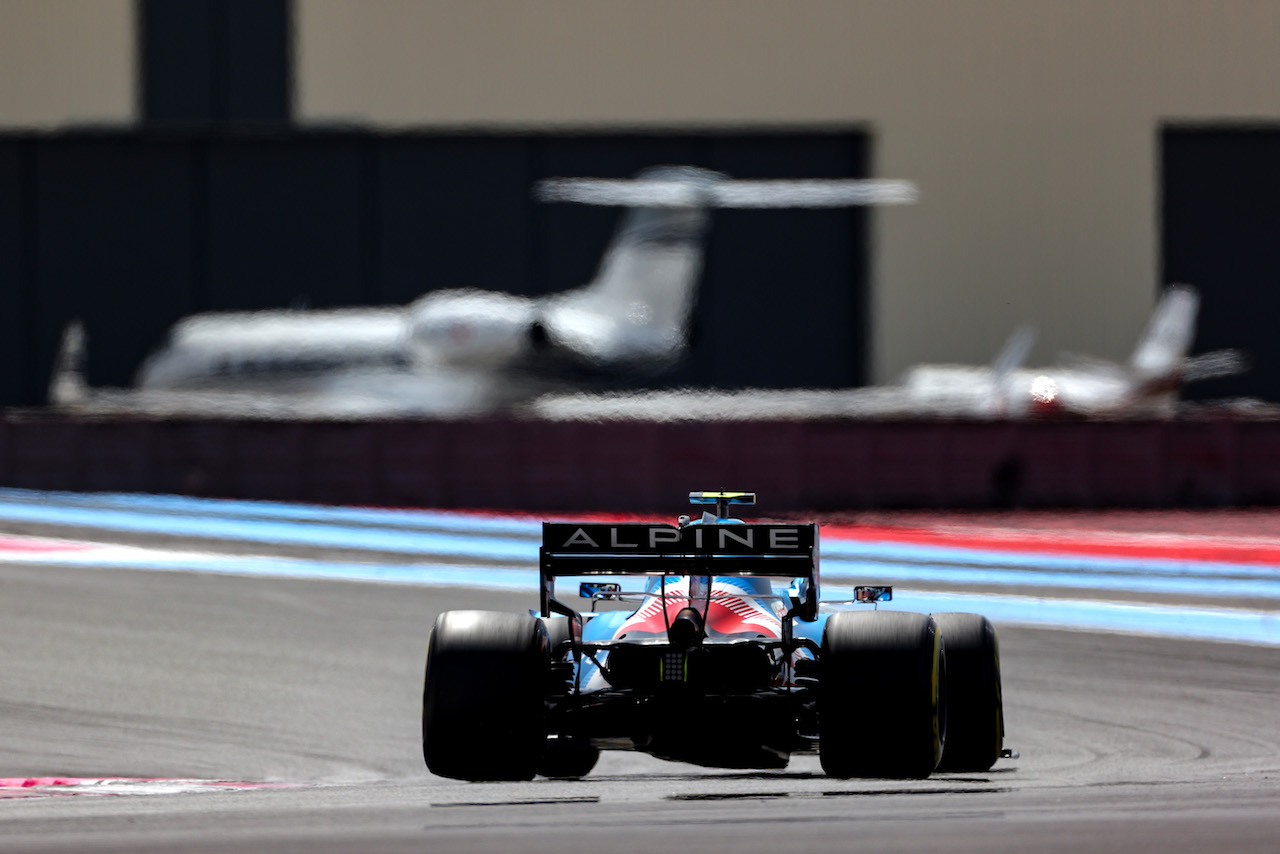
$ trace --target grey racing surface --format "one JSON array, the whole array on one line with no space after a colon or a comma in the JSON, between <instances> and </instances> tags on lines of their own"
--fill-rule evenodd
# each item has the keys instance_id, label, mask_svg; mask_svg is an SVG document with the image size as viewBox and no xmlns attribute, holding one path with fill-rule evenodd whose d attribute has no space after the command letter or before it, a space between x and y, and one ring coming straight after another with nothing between
<instances>
[{"instance_id":1,"label":"grey racing surface","mask_svg":"<svg viewBox=\"0 0 1280 854\"><path fill-rule=\"evenodd\" d=\"M983 774L937 775L925 781L835 780L822 776L815 757L797 757L786 772L726 772L667 763L630 753L607 753L593 774L581 780L469 785L430 776L420 752L421 681L426 637L436 612L454 607L526 610L535 596L441 588L12 564L0 568L0 778L65 776L191 778L290 784L281 788L170 794L0 799L0 852L386 852L735 851L1250 851L1280 851L1280 648L1001 626L1008 745L1023 754ZM695 738L716 738L715 721L679 718L668 723ZM876 673L866 673L866 690L875 693Z\"/></svg>"}]
</instances>

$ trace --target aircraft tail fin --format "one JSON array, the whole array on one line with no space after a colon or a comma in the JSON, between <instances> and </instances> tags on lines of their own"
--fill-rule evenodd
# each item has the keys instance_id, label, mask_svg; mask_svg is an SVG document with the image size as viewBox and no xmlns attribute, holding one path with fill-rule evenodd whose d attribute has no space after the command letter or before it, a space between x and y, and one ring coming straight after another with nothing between
<instances>
[{"instance_id":1,"label":"aircraft tail fin","mask_svg":"<svg viewBox=\"0 0 1280 854\"><path fill-rule=\"evenodd\" d=\"M1167 288L1159 301L1130 361L1129 372L1135 384L1135 397L1171 409L1181 383L1239 374L1248 369L1248 360L1240 350L1219 350L1192 357L1188 355L1194 339L1199 305L1199 292L1191 285L1175 284Z\"/></svg>"},{"instance_id":2,"label":"aircraft tail fin","mask_svg":"<svg viewBox=\"0 0 1280 854\"><path fill-rule=\"evenodd\" d=\"M910 203L918 198L914 185L905 181L825 180L756 181L731 179L721 173L693 166L660 166L645 170L633 179L551 178L534 187L538 200L629 207L592 283L549 300L543 309L542 326L548 339L597 364L638 363L664 368L684 354L703 258L703 239L708 228L711 208L838 207L857 204Z\"/></svg>"},{"instance_id":3,"label":"aircraft tail fin","mask_svg":"<svg viewBox=\"0 0 1280 854\"><path fill-rule=\"evenodd\" d=\"M90 395L84 372L86 353L86 335L83 322L77 318L68 323L64 329L54 363L47 394L49 403L55 406L71 406L85 402Z\"/></svg>"},{"instance_id":4,"label":"aircraft tail fin","mask_svg":"<svg viewBox=\"0 0 1280 854\"><path fill-rule=\"evenodd\" d=\"M1029 324L1024 324L1017 327L1011 334L991 364L991 370L997 382L1001 382L1008 378L1013 372L1023 365L1034 343L1036 336L1036 329Z\"/></svg>"},{"instance_id":5,"label":"aircraft tail fin","mask_svg":"<svg viewBox=\"0 0 1280 854\"><path fill-rule=\"evenodd\" d=\"M990 397L989 406L992 413L1003 417L1009 413L1012 394L1012 384L1016 370L1022 366L1030 352L1036 337L1035 328L1029 324L1022 324L1013 331L993 360L988 370L990 377Z\"/></svg>"},{"instance_id":6,"label":"aircraft tail fin","mask_svg":"<svg viewBox=\"0 0 1280 854\"><path fill-rule=\"evenodd\" d=\"M689 167L669 167L642 172L641 178L674 182L693 191L684 205L634 205L624 216L590 284L550 299L543 310L542 324L548 338L595 364L631 363L660 369L675 360L684 350L703 258L703 239L709 224L709 213L697 190L723 177L717 173Z\"/></svg>"},{"instance_id":7,"label":"aircraft tail fin","mask_svg":"<svg viewBox=\"0 0 1280 854\"><path fill-rule=\"evenodd\" d=\"M1158 302L1129 362L1129 368L1134 378L1140 383L1158 383L1179 378L1187 355L1193 342L1199 305L1199 295L1196 289L1188 285L1174 284L1167 288Z\"/></svg>"}]
</instances>

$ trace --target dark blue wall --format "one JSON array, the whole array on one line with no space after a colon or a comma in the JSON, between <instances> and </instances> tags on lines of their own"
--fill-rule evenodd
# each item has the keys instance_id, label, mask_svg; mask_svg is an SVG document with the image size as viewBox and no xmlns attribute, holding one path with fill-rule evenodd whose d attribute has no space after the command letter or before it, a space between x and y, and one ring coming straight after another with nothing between
<instances>
[{"instance_id":1,"label":"dark blue wall","mask_svg":"<svg viewBox=\"0 0 1280 854\"><path fill-rule=\"evenodd\" d=\"M1229 348L1244 349L1252 365L1247 374L1187 386L1186 394L1193 399L1251 396L1268 401L1280 400L1280 337L1276 333L1280 303L1280 127L1172 127L1162 133L1162 281L1193 283L1203 295L1195 351Z\"/></svg>"}]
</instances>

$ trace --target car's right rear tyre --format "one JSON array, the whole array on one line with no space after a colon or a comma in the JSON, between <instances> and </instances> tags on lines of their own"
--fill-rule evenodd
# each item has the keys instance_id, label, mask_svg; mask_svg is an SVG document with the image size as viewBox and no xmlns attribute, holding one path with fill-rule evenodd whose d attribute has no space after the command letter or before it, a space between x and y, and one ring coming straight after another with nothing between
<instances>
[{"instance_id":1,"label":"car's right rear tyre","mask_svg":"<svg viewBox=\"0 0 1280 854\"><path fill-rule=\"evenodd\" d=\"M429 639L425 673L422 718L424 759L429 770L436 775L465 780L529 780L535 776L546 743L543 694L547 668L548 641L545 627L532 616L488 611L450 611L439 614Z\"/></svg>"},{"instance_id":2,"label":"car's right rear tyre","mask_svg":"<svg viewBox=\"0 0 1280 854\"><path fill-rule=\"evenodd\" d=\"M990 770L1002 752L1004 727L1000 666L996 630L984 616L967 613L940 613L933 616L942 634L946 660L947 732L945 748L938 770L978 772Z\"/></svg>"},{"instance_id":3,"label":"car's right rear tyre","mask_svg":"<svg viewBox=\"0 0 1280 854\"><path fill-rule=\"evenodd\" d=\"M866 611L833 613L826 623L821 649L818 694L820 762L825 773L832 777L927 778L941 759L945 727L940 684L942 663L939 631L928 615L889 611Z\"/></svg>"}]
</instances>

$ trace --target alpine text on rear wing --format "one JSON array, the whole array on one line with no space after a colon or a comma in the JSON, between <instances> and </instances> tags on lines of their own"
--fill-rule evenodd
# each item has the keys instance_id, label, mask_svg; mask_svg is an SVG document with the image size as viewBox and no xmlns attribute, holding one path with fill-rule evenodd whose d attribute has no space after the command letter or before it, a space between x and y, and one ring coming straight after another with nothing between
<instances>
[{"instance_id":1,"label":"alpine text on rear wing","mask_svg":"<svg viewBox=\"0 0 1280 854\"><path fill-rule=\"evenodd\" d=\"M608 575L681 575L722 576L743 575L804 579L805 599L812 598L815 614L818 591L819 538L816 523L689 524L682 527L656 523L571 523L545 522L543 528L540 567L543 613L569 611L552 597L554 579L559 576Z\"/></svg>"}]
</instances>

